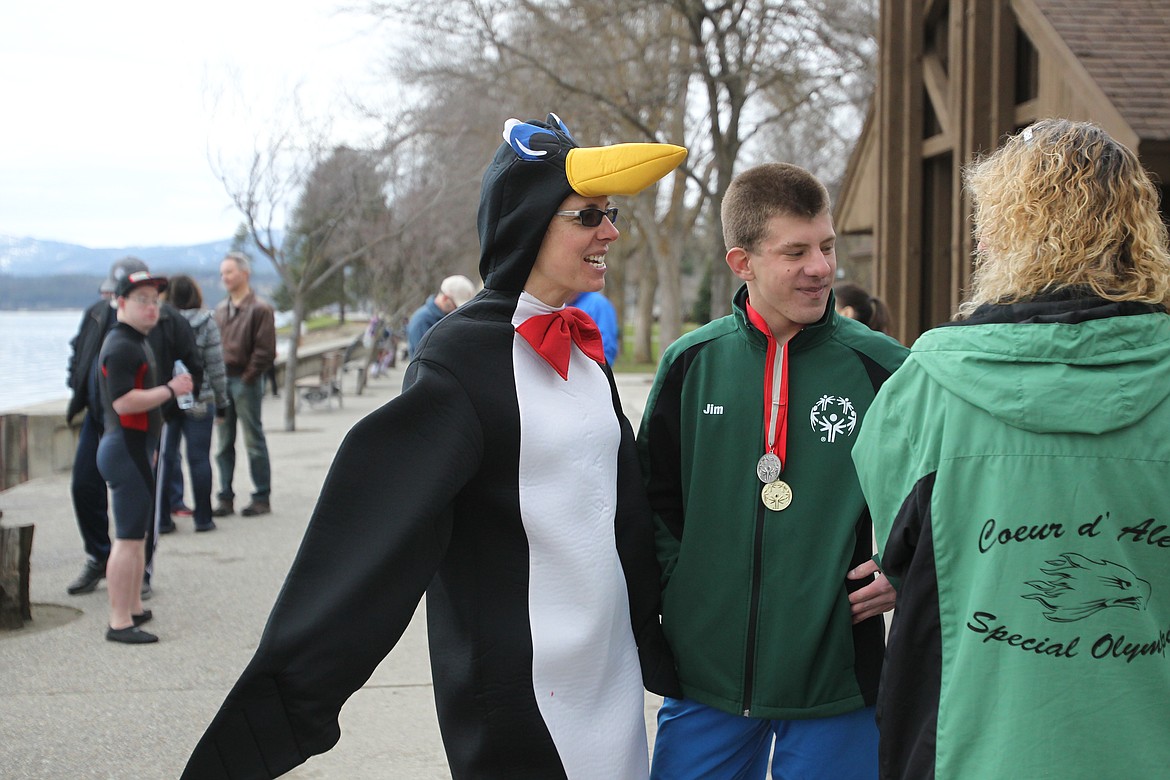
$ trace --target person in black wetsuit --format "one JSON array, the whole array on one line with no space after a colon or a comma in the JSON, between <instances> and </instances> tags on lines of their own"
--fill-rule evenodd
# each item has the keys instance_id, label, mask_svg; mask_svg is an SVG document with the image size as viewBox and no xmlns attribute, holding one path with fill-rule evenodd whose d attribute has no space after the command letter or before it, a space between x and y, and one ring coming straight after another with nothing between
<instances>
[{"instance_id":1,"label":"person in black wetsuit","mask_svg":"<svg viewBox=\"0 0 1170 780\"><path fill-rule=\"evenodd\" d=\"M72 392L65 416L70 425L80 415L80 430L72 465L71 494L74 511L84 548L85 560L80 574L66 586L70 596L92 593L105 576L107 559L111 548L108 493L105 481L97 467L97 450L103 431L103 408L98 387L97 358L105 337L117 322L114 295L118 282L130 273L150 270L142 260L131 256L116 260L100 289L103 298L88 308L82 318L78 333L70 343L72 353L67 366L67 384ZM147 337L161 371L168 371L177 358L184 361L198 387L202 380L202 361L192 328L175 308L163 302L157 322ZM164 420L174 420L185 415L173 402L162 407ZM147 549L147 566L149 571L153 548L154 528L149 528ZM150 598L151 589L148 574L143 581L143 599Z\"/></svg>"},{"instance_id":2,"label":"person in black wetsuit","mask_svg":"<svg viewBox=\"0 0 1170 780\"><path fill-rule=\"evenodd\" d=\"M158 637L138 627L153 617L142 605L141 585L145 566L145 542L148 525L153 522L155 482L154 465L162 423L161 406L178 395L192 392L193 384L190 374L181 374L160 385L157 380L165 367L156 366L155 355L145 337L158 322L160 309L159 294L166 286L166 279L141 270L122 277L115 291L118 322L105 338L98 358L100 390L104 409L104 431L98 447L97 467L111 490L115 536L105 570L111 611L106 640L131 644L155 643Z\"/></svg>"}]
</instances>

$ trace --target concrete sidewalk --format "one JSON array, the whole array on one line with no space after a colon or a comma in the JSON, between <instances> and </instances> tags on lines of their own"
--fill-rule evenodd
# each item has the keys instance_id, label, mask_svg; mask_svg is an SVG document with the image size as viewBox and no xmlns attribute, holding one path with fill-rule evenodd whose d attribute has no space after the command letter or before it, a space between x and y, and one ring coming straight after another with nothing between
<instances>
[{"instance_id":1,"label":"concrete sidewalk","mask_svg":"<svg viewBox=\"0 0 1170 780\"><path fill-rule=\"evenodd\" d=\"M155 561L152 631L160 636L159 644L134 647L104 641L108 602L104 583L92 594L68 596L64 589L81 568L83 553L70 502L68 473L35 480L0 494L4 525L35 524L31 581L34 622L17 631L0 632L0 777L30 780L176 778L192 749L253 652L279 588L295 554L332 458L344 435L355 422L394 396L401 386L402 370L371 380L362 396L345 395L343 409L301 410L296 433L282 432L282 400L266 397L264 412L273 469L273 514L257 518L230 517L217 520L217 532L195 535L190 520L177 520L179 531L163 537ZM286 775L290 778L449 778L435 714L421 607L401 642L341 712L342 739L336 748ZM618 382L626 412L636 428L651 383L647 375L620 375ZM239 457L236 491L246 498L247 460ZM647 695L647 724L651 738L659 697Z\"/></svg>"}]
</instances>

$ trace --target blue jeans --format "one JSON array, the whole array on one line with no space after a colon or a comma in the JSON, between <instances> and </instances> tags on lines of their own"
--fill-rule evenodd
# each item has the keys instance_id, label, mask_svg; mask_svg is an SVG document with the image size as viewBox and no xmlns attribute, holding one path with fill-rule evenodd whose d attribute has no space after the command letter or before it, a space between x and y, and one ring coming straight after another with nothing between
<instances>
[{"instance_id":1,"label":"blue jeans","mask_svg":"<svg viewBox=\"0 0 1170 780\"><path fill-rule=\"evenodd\" d=\"M878 734L873 706L835 717L801 720L771 720L733 715L691 700L666 698L658 714L658 727L651 768L651 780L678 780L694 778L727 778L761 780L766 777L769 757L772 761L772 777L776 780L876 780L878 773Z\"/></svg>"},{"instance_id":2,"label":"blue jeans","mask_svg":"<svg viewBox=\"0 0 1170 780\"><path fill-rule=\"evenodd\" d=\"M227 502L234 500L233 481L236 458L235 448L237 423L242 427L253 487L252 500L268 503L271 490L271 474L269 457L261 419L261 407L264 385L262 380L249 384L244 382L241 377L229 377L227 381L228 393L233 403L224 410L224 415L217 425L218 446L216 460L220 478L219 500Z\"/></svg>"},{"instance_id":3,"label":"blue jeans","mask_svg":"<svg viewBox=\"0 0 1170 780\"><path fill-rule=\"evenodd\" d=\"M186 456L190 473L194 498L194 522L197 527L205 527L212 522L211 496L213 479L210 458L211 442L215 419L215 404L209 401L205 417L197 418L186 415L168 424L163 445L163 457L165 478L162 512L171 511L183 507L184 481L180 458L180 444L182 439L186 438Z\"/></svg>"},{"instance_id":4,"label":"blue jeans","mask_svg":"<svg viewBox=\"0 0 1170 780\"><path fill-rule=\"evenodd\" d=\"M87 410L84 416L72 467L71 492L74 510L86 554L91 559L103 565L108 557L111 547L109 528L107 484L97 466L97 454L100 440L104 430L99 411Z\"/></svg>"}]
</instances>

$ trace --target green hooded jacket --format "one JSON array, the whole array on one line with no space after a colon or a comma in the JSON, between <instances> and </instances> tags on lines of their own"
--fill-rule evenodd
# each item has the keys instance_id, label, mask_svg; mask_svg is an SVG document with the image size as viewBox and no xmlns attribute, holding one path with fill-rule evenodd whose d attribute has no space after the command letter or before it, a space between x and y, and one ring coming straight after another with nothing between
<instances>
[{"instance_id":1,"label":"green hooded jacket","mask_svg":"<svg viewBox=\"0 0 1170 780\"><path fill-rule=\"evenodd\" d=\"M852 453L873 516L884 570L901 580L878 704L882 778L1113 778L1166 777L1170 759L1170 415L1170 317L1159 307L1082 298L985 307L964 323L936 328L920 337L903 367L879 393Z\"/></svg>"},{"instance_id":2,"label":"green hooded jacket","mask_svg":"<svg viewBox=\"0 0 1170 780\"><path fill-rule=\"evenodd\" d=\"M804 719L841 715L875 702L883 651L883 622L879 616L852 626L848 593L869 581L846 581L848 571L873 557L872 525L849 456L860 423L881 384L902 361L908 350L891 338L835 313L831 300L822 319L806 327L790 340L787 457L781 478L792 487L792 503L780 512L765 508L755 467L765 448L764 397L767 337L747 320L745 286L735 297L733 313L683 336L666 350L649 396L637 442L655 520L659 560L663 573L663 625L686 697L727 712L771 719Z\"/></svg>"}]
</instances>

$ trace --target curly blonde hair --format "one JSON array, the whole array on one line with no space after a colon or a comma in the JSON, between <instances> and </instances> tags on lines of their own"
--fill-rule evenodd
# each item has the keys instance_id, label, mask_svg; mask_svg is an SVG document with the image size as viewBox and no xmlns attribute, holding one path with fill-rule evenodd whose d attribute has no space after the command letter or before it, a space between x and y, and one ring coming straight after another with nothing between
<instances>
[{"instance_id":1,"label":"curly blonde hair","mask_svg":"<svg viewBox=\"0 0 1170 780\"><path fill-rule=\"evenodd\" d=\"M976 265L968 298L958 309L962 318L984 303L1013 303L1063 288L1083 287L1108 300L1165 304L1170 298L1170 255L1166 227L1159 214L1159 194L1135 154L1093 123L1045 118L1008 139L997 151L964 170L964 181L974 200L974 236L977 243Z\"/></svg>"}]
</instances>

